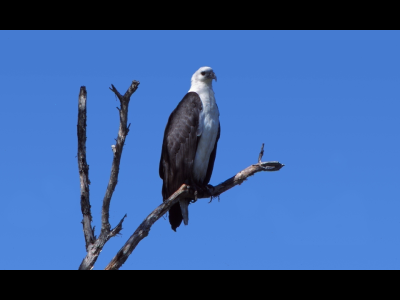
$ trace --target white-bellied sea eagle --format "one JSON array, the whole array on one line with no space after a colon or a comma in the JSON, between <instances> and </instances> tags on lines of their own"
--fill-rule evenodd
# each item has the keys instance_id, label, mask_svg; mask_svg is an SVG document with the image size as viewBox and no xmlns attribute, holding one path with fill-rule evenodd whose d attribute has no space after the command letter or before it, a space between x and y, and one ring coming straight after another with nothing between
<instances>
[{"instance_id":1,"label":"white-bellied sea eagle","mask_svg":"<svg viewBox=\"0 0 400 300\"><path fill-rule=\"evenodd\" d=\"M216 156L217 146L220 135L219 110L216 103L212 86L212 80L217 78L212 68L208 67L202 67L194 73L191 79L191 86L189 91L183 98L170 116L167 123L164 134L159 170L159 175L163 181L162 190L163 201L167 199L185 183L191 186L196 190L201 189L206 189L211 177ZM183 220L185 225L188 225L188 205L192 199L180 199L169 211L169 219L171 226L174 231L179 227Z\"/></svg>"}]
</instances>

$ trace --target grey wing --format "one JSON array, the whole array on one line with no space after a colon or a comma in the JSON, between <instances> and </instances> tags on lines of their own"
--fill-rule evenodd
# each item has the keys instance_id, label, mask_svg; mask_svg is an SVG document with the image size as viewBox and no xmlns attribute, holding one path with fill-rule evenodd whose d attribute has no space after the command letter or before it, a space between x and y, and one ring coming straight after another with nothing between
<instances>
[{"instance_id":1,"label":"grey wing","mask_svg":"<svg viewBox=\"0 0 400 300\"><path fill-rule=\"evenodd\" d=\"M159 168L159 174L163 181L162 194L164 200L171 196L183 183L190 183L192 176L194 158L196 154L198 141L197 132L199 124L199 118L202 105L200 98L197 93L191 92L186 94L177 107L170 115L165 131Z\"/></svg>"}]
</instances>

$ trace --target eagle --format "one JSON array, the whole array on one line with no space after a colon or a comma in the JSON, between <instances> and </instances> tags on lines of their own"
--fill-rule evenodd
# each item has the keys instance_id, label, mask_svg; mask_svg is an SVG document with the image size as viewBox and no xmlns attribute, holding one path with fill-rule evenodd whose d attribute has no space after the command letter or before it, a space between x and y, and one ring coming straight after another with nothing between
<instances>
[{"instance_id":1,"label":"eagle","mask_svg":"<svg viewBox=\"0 0 400 300\"><path fill-rule=\"evenodd\" d=\"M159 176L163 180L162 189L163 201L167 200L172 194L180 188L182 184L188 184L196 190L194 191L209 189L208 184L212 175L217 149L217 144L220 137L220 132L219 111L216 102L212 85L212 81L217 79L216 75L211 67L201 67L192 76L190 89L170 115L165 129L162 147L161 157L159 167ZM189 203L195 199L186 199L179 199L179 202L172 206L169 211L169 221L173 230L180 226L183 220L185 225L188 225L188 209Z\"/></svg>"}]
</instances>

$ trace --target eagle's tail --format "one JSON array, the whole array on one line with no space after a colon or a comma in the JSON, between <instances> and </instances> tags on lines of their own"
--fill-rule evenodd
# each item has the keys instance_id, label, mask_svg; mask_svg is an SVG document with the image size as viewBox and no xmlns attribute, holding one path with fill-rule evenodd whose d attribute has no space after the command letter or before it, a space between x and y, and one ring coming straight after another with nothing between
<instances>
[{"instance_id":1,"label":"eagle's tail","mask_svg":"<svg viewBox=\"0 0 400 300\"><path fill-rule=\"evenodd\" d=\"M181 200L179 200L179 202L181 210L183 220L185 225L188 225L189 215L188 211L189 201L185 199Z\"/></svg>"},{"instance_id":2,"label":"eagle's tail","mask_svg":"<svg viewBox=\"0 0 400 300\"><path fill-rule=\"evenodd\" d=\"M175 231L181 224L183 219L185 225L188 225L188 209L189 201L187 200L180 200L179 203L174 204L170 209L169 212L169 222L170 220L171 228Z\"/></svg>"}]
</instances>

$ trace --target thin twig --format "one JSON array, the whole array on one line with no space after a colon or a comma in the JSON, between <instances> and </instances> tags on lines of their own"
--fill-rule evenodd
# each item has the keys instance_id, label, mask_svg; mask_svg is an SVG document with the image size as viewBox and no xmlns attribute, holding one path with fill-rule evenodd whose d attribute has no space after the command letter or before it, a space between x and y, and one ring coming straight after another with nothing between
<instances>
[{"instance_id":1,"label":"thin twig","mask_svg":"<svg viewBox=\"0 0 400 300\"><path fill-rule=\"evenodd\" d=\"M258 159L258 163L261 164L261 161L264 154L264 142L261 147L261 148Z\"/></svg>"},{"instance_id":2,"label":"thin twig","mask_svg":"<svg viewBox=\"0 0 400 300\"><path fill-rule=\"evenodd\" d=\"M178 200L177 196L193 199L195 192L195 190L184 184L167 200L159 206L144 220L125 244L107 266L104 270L118 270L126 261L141 240L148 236L151 226L167 212ZM223 193L237 185L239 185L250 176L251 176L258 172L265 171L279 171L284 165L276 161L271 162L261 162L258 164L252 165L220 184L206 191L198 191L197 198L204 198L217 197Z\"/></svg>"}]
</instances>

